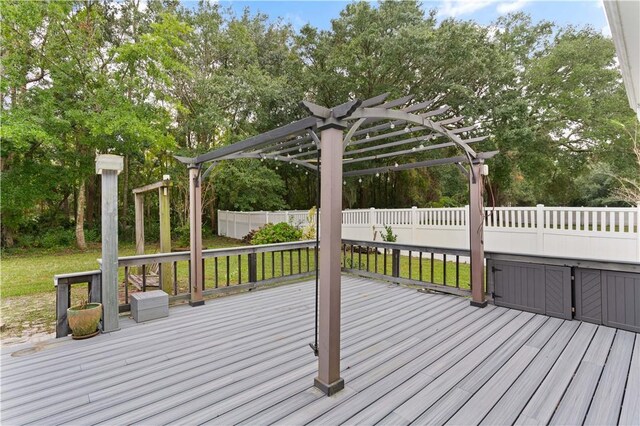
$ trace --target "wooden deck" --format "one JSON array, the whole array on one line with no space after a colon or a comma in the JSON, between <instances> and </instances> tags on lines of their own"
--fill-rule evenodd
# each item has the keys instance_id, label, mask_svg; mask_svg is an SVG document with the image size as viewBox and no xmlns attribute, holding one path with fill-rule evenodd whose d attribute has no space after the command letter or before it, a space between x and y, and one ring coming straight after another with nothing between
<instances>
[{"instance_id":1,"label":"wooden deck","mask_svg":"<svg viewBox=\"0 0 640 426\"><path fill-rule=\"evenodd\" d=\"M122 321L123 330L84 341L62 339L19 351L6 349L2 355L1 417L3 425L26 424L203 424L375 424L522 424L541 423L564 424L640 424L640 339L637 334L582 322L562 320L499 307L473 308L464 298L431 294L365 279L343 276L342 374L347 387L334 397L325 397L312 386L317 364L308 344L313 340L313 282L300 283L208 301L204 307L172 307L169 318L134 326L130 320Z\"/></svg>"}]
</instances>

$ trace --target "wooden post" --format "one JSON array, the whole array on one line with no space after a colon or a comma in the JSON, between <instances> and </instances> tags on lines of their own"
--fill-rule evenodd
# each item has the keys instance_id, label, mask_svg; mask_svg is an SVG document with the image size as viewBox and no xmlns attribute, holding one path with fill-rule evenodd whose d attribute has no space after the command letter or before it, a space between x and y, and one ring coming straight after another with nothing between
<instances>
[{"instance_id":1,"label":"wooden post","mask_svg":"<svg viewBox=\"0 0 640 426\"><path fill-rule=\"evenodd\" d=\"M159 190L159 210L160 232L160 253L170 253L171 251L170 207L169 184L168 175L163 180L163 186ZM171 263L162 263L160 269L161 289L168 294L172 294L172 290Z\"/></svg>"},{"instance_id":2,"label":"wooden post","mask_svg":"<svg viewBox=\"0 0 640 426\"><path fill-rule=\"evenodd\" d=\"M478 163L471 165L472 169L469 175L469 189L470 195L468 224L469 222L470 248L471 289L472 295L471 306L484 307L488 304L485 299L484 278L484 256L483 233L484 218L483 195L483 177L481 173L483 168L483 163Z\"/></svg>"},{"instance_id":3,"label":"wooden post","mask_svg":"<svg viewBox=\"0 0 640 426\"><path fill-rule=\"evenodd\" d=\"M123 160L121 156L104 154L96 157L96 173L102 175L101 203L102 207L101 215L102 237L102 263L101 267L102 273L101 285L103 310L103 332L109 332L119 330L118 273L118 174L123 168Z\"/></svg>"},{"instance_id":4,"label":"wooden post","mask_svg":"<svg viewBox=\"0 0 640 426\"><path fill-rule=\"evenodd\" d=\"M196 306L204 305L204 301L202 293L203 274L202 263L202 211L201 196L200 169L196 166L189 166L190 203L190 284L191 288L189 305Z\"/></svg>"},{"instance_id":5,"label":"wooden post","mask_svg":"<svg viewBox=\"0 0 640 426\"><path fill-rule=\"evenodd\" d=\"M323 128L321 134L321 207L320 249L321 253L319 263L319 306L318 375L315 379L315 386L321 390L327 395L331 395L344 388L344 381L340 376L341 271L340 253L341 249L342 209L342 165L343 143L343 127L333 125Z\"/></svg>"},{"instance_id":6,"label":"wooden post","mask_svg":"<svg viewBox=\"0 0 640 426\"><path fill-rule=\"evenodd\" d=\"M145 250L144 229L144 193L134 193L135 219L135 233L136 251L136 255L143 255ZM136 269L138 270L138 274L142 274L142 267L140 266Z\"/></svg>"}]
</instances>

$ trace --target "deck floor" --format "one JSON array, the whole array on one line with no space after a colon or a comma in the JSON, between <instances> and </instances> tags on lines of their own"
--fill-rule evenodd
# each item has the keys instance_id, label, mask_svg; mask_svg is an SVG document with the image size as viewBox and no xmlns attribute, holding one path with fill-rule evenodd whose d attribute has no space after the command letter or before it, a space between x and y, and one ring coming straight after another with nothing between
<instances>
[{"instance_id":1,"label":"deck floor","mask_svg":"<svg viewBox=\"0 0 640 426\"><path fill-rule=\"evenodd\" d=\"M172 307L169 318L136 325L124 320L122 330L83 341L60 339L15 353L5 350L1 359L1 424L177 424L417 424L640 424L640 339L637 334L577 321L567 321L500 307L472 308L464 298L432 294L366 279L343 276L342 374L347 387L334 397L325 397L312 386L318 363L308 345L313 339L313 282L305 282L208 301L204 307Z\"/></svg>"}]
</instances>

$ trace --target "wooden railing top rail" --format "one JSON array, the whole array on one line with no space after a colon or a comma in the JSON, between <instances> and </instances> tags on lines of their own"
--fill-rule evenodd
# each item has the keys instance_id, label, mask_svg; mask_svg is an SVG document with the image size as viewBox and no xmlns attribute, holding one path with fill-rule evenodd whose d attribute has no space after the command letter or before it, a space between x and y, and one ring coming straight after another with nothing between
<instances>
[{"instance_id":1,"label":"wooden railing top rail","mask_svg":"<svg viewBox=\"0 0 640 426\"><path fill-rule=\"evenodd\" d=\"M203 258L210 258L234 255L240 255L267 252L273 252L291 250L309 247L315 247L315 240L309 240L307 241L301 241L251 246L244 246L227 248L203 250ZM131 266L138 266L151 263L160 263L190 260L190 251L181 251L183 252L162 253L119 257L118 262L118 267ZM97 261L101 264L101 258Z\"/></svg>"},{"instance_id":2,"label":"wooden railing top rail","mask_svg":"<svg viewBox=\"0 0 640 426\"><path fill-rule=\"evenodd\" d=\"M359 246L375 246L379 248L384 248L392 250L396 249L396 250L421 252L431 252L441 254L464 256L469 256L469 250L436 247L389 242L374 241L366 240L361 240L343 239L341 243L345 244Z\"/></svg>"},{"instance_id":3,"label":"wooden railing top rail","mask_svg":"<svg viewBox=\"0 0 640 426\"><path fill-rule=\"evenodd\" d=\"M57 286L59 282L63 282L70 284L80 283L84 283L90 281L91 277L102 274L102 270L93 270L89 271L75 272L70 273L58 274L54 275L54 285Z\"/></svg>"},{"instance_id":4,"label":"wooden railing top rail","mask_svg":"<svg viewBox=\"0 0 640 426\"><path fill-rule=\"evenodd\" d=\"M561 266L579 267L593 269L598 269L614 271L633 272L640 272L640 262L620 261L614 261L591 259L565 257L519 254L500 252L486 251L484 259L511 261Z\"/></svg>"}]
</instances>

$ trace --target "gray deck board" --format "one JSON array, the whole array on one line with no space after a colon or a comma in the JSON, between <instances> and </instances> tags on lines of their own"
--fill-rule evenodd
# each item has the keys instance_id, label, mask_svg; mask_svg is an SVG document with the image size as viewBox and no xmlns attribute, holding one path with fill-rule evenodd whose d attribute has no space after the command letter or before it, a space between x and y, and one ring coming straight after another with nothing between
<instances>
[{"instance_id":1,"label":"gray deck board","mask_svg":"<svg viewBox=\"0 0 640 426\"><path fill-rule=\"evenodd\" d=\"M636 334L622 330L618 330L597 388L585 421L585 425L594 425L613 424L617 423L629 372L631 357Z\"/></svg>"},{"instance_id":2,"label":"gray deck board","mask_svg":"<svg viewBox=\"0 0 640 426\"><path fill-rule=\"evenodd\" d=\"M466 298L417 292L409 288L362 278L343 276L342 374L347 388L333 397L324 397L312 384L318 364L307 344L313 341L314 288L312 280L209 300L204 307L177 306L171 309L169 318L138 324L122 317L123 329L81 342L66 338L38 344L33 353L20 356L20 348L2 348L1 360L0 415L4 424L254 424L438 424L521 423L594 424L639 424L640 397L640 341L637 334L575 321L566 321L494 306L481 309L470 307Z\"/></svg>"},{"instance_id":3,"label":"gray deck board","mask_svg":"<svg viewBox=\"0 0 640 426\"><path fill-rule=\"evenodd\" d=\"M640 338L636 335L632 360L631 363L630 370L619 420L620 425L635 425L640 424Z\"/></svg>"},{"instance_id":4,"label":"gray deck board","mask_svg":"<svg viewBox=\"0 0 640 426\"><path fill-rule=\"evenodd\" d=\"M610 328L600 327L596 333L584 357L576 374L557 408L553 417L550 422L555 425L565 425L577 420L581 423L583 422L594 394L615 335L615 329Z\"/></svg>"}]
</instances>

